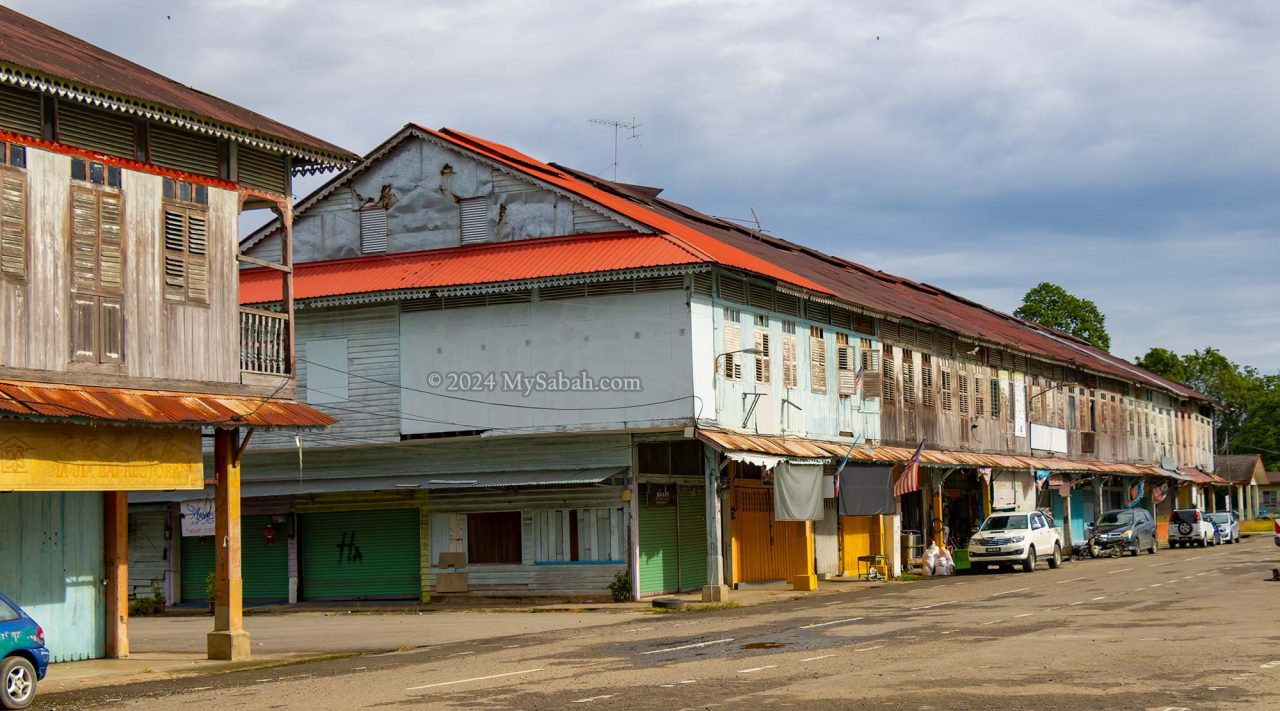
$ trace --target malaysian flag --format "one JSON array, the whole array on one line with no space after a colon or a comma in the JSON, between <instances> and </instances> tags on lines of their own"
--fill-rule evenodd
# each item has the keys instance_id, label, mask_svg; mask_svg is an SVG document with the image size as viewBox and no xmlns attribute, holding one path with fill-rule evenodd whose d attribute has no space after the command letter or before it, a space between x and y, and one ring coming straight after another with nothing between
<instances>
[{"instance_id":1,"label":"malaysian flag","mask_svg":"<svg viewBox=\"0 0 1280 711\"><path fill-rule=\"evenodd\" d=\"M864 378L864 369L860 366L855 375L855 391L859 399L862 398Z\"/></svg>"},{"instance_id":2,"label":"malaysian flag","mask_svg":"<svg viewBox=\"0 0 1280 711\"><path fill-rule=\"evenodd\" d=\"M841 485L841 475L847 464L853 449L857 443L850 445L849 449L843 458L834 474L834 497L839 500Z\"/></svg>"},{"instance_id":3,"label":"malaysian flag","mask_svg":"<svg viewBox=\"0 0 1280 711\"><path fill-rule=\"evenodd\" d=\"M925 443L923 439L911 458L904 467L894 486L894 496L901 496L919 490L919 463Z\"/></svg>"}]
</instances>

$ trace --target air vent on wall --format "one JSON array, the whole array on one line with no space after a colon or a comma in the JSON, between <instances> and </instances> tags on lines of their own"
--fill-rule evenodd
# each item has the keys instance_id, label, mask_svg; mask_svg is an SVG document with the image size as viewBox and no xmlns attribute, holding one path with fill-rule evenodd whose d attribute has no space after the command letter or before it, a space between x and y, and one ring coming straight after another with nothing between
<instances>
[{"instance_id":1,"label":"air vent on wall","mask_svg":"<svg viewBox=\"0 0 1280 711\"><path fill-rule=\"evenodd\" d=\"M459 200L461 244L483 243L490 240L490 224L488 212L488 200L484 197L473 197Z\"/></svg>"},{"instance_id":2,"label":"air vent on wall","mask_svg":"<svg viewBox=\"0 0 1280 711\"><path fill-rule=\"evenodd\" d=\"M93 108L75 102L59 101L57 112L58 140L63 143L101 153L131 159L135 157L135 139L134 118Z\"/></svg>"},{"instance_id":3,"label":"air vent on wall","mask_svg":"<svg viewBox=\"0 0 1280 711\"><path fill-rule=\"evenodd\" d=\"M216 139L185 131L178 130L153 123L148 130L148 136L151 155L151 162L157 165L202 175L217 176L219 167L218 156L218 145Z\"/></svg>"},{"instance_id":4,"label":"air vent on wall","mask_svg":"<svg viewBox=\"0 0 1280 711\"><path fill-rule=\"evenodd\" d=\"M237 152L238 182L249 187L280 195L286 194L288 183L288 168L284 155L240 145Z\"/></svg>"},{"instance_id":5,"label":"air vent on wall","mask_svg":"<svg viewBox=\"0 0 1280 711\"><path fill-rule=\"evenodd\" d=\"M8 86L0 86L0 129L6 130L34 137L41 137L42 127L41 95L37 93Z\"/></svg>"}]
</instances>

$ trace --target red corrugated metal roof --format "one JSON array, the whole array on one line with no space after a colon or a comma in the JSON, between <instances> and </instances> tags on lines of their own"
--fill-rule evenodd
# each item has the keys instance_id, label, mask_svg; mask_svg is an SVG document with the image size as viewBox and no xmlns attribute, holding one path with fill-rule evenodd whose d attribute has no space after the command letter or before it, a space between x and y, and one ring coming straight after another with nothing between
<instances>
[{"instance_id":1,"label":"red corrugated metal roof","mask_svg":"<svg viewBox=\"0 0 1280 711\"><path fill-rule=\"evenodd\" d=\"M97 421L114 423L182 426L284 428L321 428L336 424L335 419L306 405L292 401L245 396L114 388L4 380L0 384L0 417L14 417L26 419L57 419Z\"/></svg>"},{"instance_id":2,"label":"red corrugated metal roof","mask_svg":"<svg viewBox=\"0 0 1280 711\"><path fill-rule=\"evenodd\" d=\"M1231 484L1226 480L1217 476L1192 467L1179 467L1177 471L1187 477L1194 483L1205 485L1221 486Z\"/></svg>"},{"instance_id":3,"label":"red corrugated metal roof","mask_svg":"<svg viewBox=\"0 0 1280 711\"><path fill-rule=\"evenodd\" d=\"M47 77L67 80L76 85L169 108L264 136L279 139L341 160L352 160L358 157L344 149L232 103L184 85L87 42L6 7L0 7L0 61L22 70L28 70Z\"/></svg>"},{"instance_id":4,"label":"red corrugated metal roof","mask_svg":"<svg viewBox=\"0 0 1280 711\"><path fill-rule=\"evenodd\" d=\"M970 337L1130 381L1135 381L1201 401L1209 400L1192 389L1161 377L1066 334L1001 313L938 288L876 270L716 218L656 196L659 191L618 184L554 164L543 163L511 148L448 128L437 131L418 125L420 130L591 200L649 227L677 237L721 265L739 268L821 293L828 294L882 313L905 317Z\"/></svg>"},{"instance_id":5,"label":"red corrugated metal roof","mask_svg":"<svg viewBox=\"0 0 1280 711\"><path fill-rule=\"evenodd\" d=\"M406 253L376 255L295 265L294 280L295 298L303 299L362 293L510 281L650 267L700 263L708 260L667 235L649 235L627 232L543 238ZM280 274L266 267L241 271L240 300L245 304L273 302L280 299Z\"/></svg>"}]
</instances>

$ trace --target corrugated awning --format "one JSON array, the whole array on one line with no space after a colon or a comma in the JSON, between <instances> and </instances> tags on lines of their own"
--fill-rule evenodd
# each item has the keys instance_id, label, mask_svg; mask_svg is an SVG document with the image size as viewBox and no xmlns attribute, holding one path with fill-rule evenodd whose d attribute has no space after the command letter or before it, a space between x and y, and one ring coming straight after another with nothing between
<instances>
[{"instance_id":1,"label":"corrugated awning","mask_svg":"<svg viewBox=\"0 0 1280 711\"><path fill-rule=\"evenodd\" d=\"M0 416L30 420L84 423L133 424L162 426L213 427L251 427L263 429L321 429L337 423L335 419L309 406L291 400L232 395L115 388L5 380L0 380Z\"/></svg>"},{"instance_id":2,"label":"corrugated awning","mask_svg":"<svg viewBox=\"0 0 1280 711\"><path fill-rule=\"evenodd\" d=\"M860 445L853 446L849 443L801 438L737 433L715 428L698 427L696 433L699 438L725 453L756 453L786 458L832 458L839 460L848 455L851 463L892 463L909 461L915 452L913 448ZM1149 466L1086 460L948 451L925 449L920 457L922 466L951 467L983 467L1020 470L1044 469L1056 472L1072 472L1122 474L1138 476L1151 476L1157 473L1153 467Z\"/></svg>"},{"instance_id":3,"label":"corrugated awning","mask_svg":"<svg viewBox=\"0 0 1280 711\"><path fill-rule=\"evenodd\" d=\"M1217 476L1192 467L1179 467L1177 471L1184 477L1184 480L1201 485L1220 486L1226 486L1231 483Z\"/></svg>"},{"instance_id":4,"label":"corrugated awning","mask_svg":"<svg viewBox=\"0 0 1280 711\"><path fill-rule=\"evenodd\" d=\"M454 490L492 488L516 488L546 486L574 486L596 484L626 473L627 468L607 467L575 470L547 470L430 476L426 477L410 474L393 476L313 477L285 480L256 480L249 478L242 480L242 498L376 491ZM166 491L162 492L138 492L130 494L130 503L172 501L201 498L190 491ZM213 496L213 488L206 488L207 496Z\"/></svg>"}]
</instances>

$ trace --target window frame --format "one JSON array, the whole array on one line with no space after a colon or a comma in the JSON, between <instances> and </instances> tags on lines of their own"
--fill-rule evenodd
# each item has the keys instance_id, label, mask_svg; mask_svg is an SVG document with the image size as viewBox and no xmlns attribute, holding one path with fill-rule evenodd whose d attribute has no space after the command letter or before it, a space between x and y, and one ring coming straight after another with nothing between
<instances>
[{"instance_id":1,"label":"window frame","mask_svg":"<svg viewBox=\"0 0 1280 711\"><path fill-rule=\"evenodd\" d=\"M520 565L524 564L523 555L523 522L524 512L520 510L502 510L496 511L467 512L463 514L466 518L467 544L467 565ZM513 519L515 523L514 529L516 534L514 548L515 560L505 559L499 560L497 554L486 560L477 560L474 547L476 543L477 537L473 535L473 520L480 521L482 517L492 518L500 516ZM494 549L494 553L512 552Z\"/></svg>"},{"instance_id":2,"label":"window frame","mask_svg":"<svg viewBox=\"0 0 1280 711\"><path fill-rule=\"evenodd\" d=\"M126 361L124 312L128 262L126 230L126 201L120 186L121 181L119 168L95 161L73 158L67 209L68 219L66 234L68 257L66 266L69 303L69 361L73 364L96 367L122 367ZM77 267L77 258L82 252L84 234L77 233L78 196L92 196L94 212L92 258L92 284L88 284ZM118 284L104 284L104 233L103 202L115 204L115 246L117 253L115 268ZM88 325L87 344L77 334L84 328L81 308L87 305L92 316ZM83 166L84 178L76 177L76 164ZM107 318L112 308L117 315L114 320ZM87 345L91 350L80 348Z\"/></svg>"},{"instance_id":3,"label":"window frame","mask_svg":"<svg viewBox=\"0 0 1280 711\"><path fill-rule=\"evenodd\" d=\"M162 200L161 209L162 241L160 247L160 264L163 296L166 303L181 303L207 307L211 300L211 266L210 244L211 226L207 186L165 178L165 196ZM171 213L182 217L182 250L171 248L169 244L169 217ZM203 220L203 253L193 252L192 217ZM182 272L180 285L170 283L169 269L170 259L180 261ZM192 285L199 281L194 275L192 264L199 264L203 259L203 295ZM169 189L173 185L172 196Z\"/></svg>"}]
</instances>

